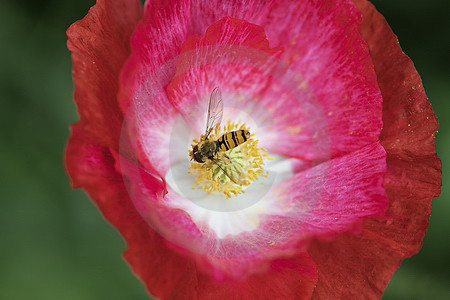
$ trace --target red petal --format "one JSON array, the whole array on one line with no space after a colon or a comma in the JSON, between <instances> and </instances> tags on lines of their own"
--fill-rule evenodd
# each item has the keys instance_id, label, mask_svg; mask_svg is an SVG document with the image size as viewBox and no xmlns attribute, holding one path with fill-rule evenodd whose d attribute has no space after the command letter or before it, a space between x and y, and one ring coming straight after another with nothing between
<instances>
[{"instance_id":1,"label":"red petal","mask_svg":"<svg viewBox=\"0 0 450 300\"><path fill-rule=\"evenodd\" d=\"M128 248L124 255L135 273L140 277L152 295L164 299L221 299L238 298L249 299L259 294L274 299L278 297L286 298L305 299L312 293L317 277L314 264L307 253L300 253L293 258L275 260L270 266L271 271L264 274L251 276L244 282L216 282L210 276L198 273L192 261L177 254L176 247L168 247L167 242L152 230L136 210L123 183L122 175L116 172L114 157L108 149L99 145L78 125L74 125L66 152L66 162L67 170L72 179L74 187L82 186L95 202L107 220L117 228L128 243Z\"/></svg>"},{"instance_id":2,"label":"red petal","mask_svg":"<svg viewBox=\"0 0 450 300\"><path fill-rule=\"evenodd\" d=\"M258 219L260 223L251 231L247 231L222 237L218 237L201 216L207 212L194 205L188 205L191 201L177 194L169 188L168 193L164 195L162 184L157 182L153 176L148 175L139 168L125 160L121 161L121 172L128 178L130 196L140 214L150 225L167 239L183 249L184 254L194 259L200 268L218 280L229 279L241 280L250 274L262 271L275 258L295 253L306 246L312 237L328 238L340 233L356 229L357 222L369 216L382 214L386 210L387 200L382 183L385 170L385 151L379 143L374 143L359 150L314 167L309 170L297 174L292 178L274 185L260 202L261 213L253 210L247 212L249 218ZM183 210L177 207L188 207Z\"/></svg>"},{"instance_id":3,"label":"red petal","mask_svg":"<svg viewBox=\"0 0 450 300\"><path fill-rule=\"evenodd\" d=\"M266 273L252 276L248 278L245 282L231 283L220 283L212 281L207 276L203 275L199 276L194 287L196 292L195 297L191 298L187 295L186 299L300 299L310 299L311 294L317 279L317 275L314 264L307 253L300 253L290 259L280 259L273 261Z\"/></svg>"},{"instance_id":4,"label":"red petal","mask_svg":"<svg viewBox=\"0 0 450 300\"><path fill-rule=\"evenodd\" d=\"M118 106L116 97L118 90L118 76L124 62L129 54L129 39L142 13L142 8L138 0L129 1L125 0L114 1L108 0L100 0L91 9L85 18L73 24L67 31L69 39L67 45L72 54L73 68L73 77L75 88L74 98L81 118L80 122L87 132L97 139L101 145L110 146L118 149L120 129L122 125L122 114Z\"/></svg>"},{"instance_id":5,"label":"red petal","mask_svg":"<svg viewBox=\"0 0 450 300\"><path fill-rule=\"evenodd\" d=\"M393 33L385 20L370 3L361 0L356 1L363 11L364 21L360 30L362 35L368 44L370 52L377 74L377 78L383 97L383 130L380 138L389 155L393 158L404 160L409 160L417 156L424 157L428 156L436 161L436 151L434 141L434 135L438 128L438 122L426 95L419 75L415 69L412 61L402 51L397 38Z\"/></svg>"},{"instance_id":6,"label":"red petal","mask_svg":"<svg viewBox=\"0 0 450 300\"><path fill-rule=\"evenodd\" d=\"M189 277L185 277L184 272L186 268L194 271L193 265L189 260L178 255L167 248L165 240L155 233L141 217L134 207L123 182L122 175L116 172L115 165L115 160L109 149L98 145L92 137L84 131L80 125L73 125L72 130L72 135L69 141L66 152L66 166L74 187L82 187L99 207L105 218L117 228L128 243L128 249L124 255L133 269L145 283L148 289L157 296L162 296L164 292L168 297L177 285L188 281Z\"/></svg>"},{"instance_id":7,"label":"red petal","mask_svg":"<svg viewBox=\"0 0 450 300\"><path fill-rule=\"evenodd\" d=\"M397 44L394 36L382 17L374 11L373 7L362 2L357 3L363 8L364 18L361 32L368 42L384 97L384 118L383 143L388 153L389 172L385 181L390 201L389 215L393 218L381 220L377 219L366 221L360 236L344 235L332 243L314 242L310 251L320 268L319 273L320 279L315 296L320 298L339 297L380 297L383 289L402 258L417 251L427 227L432 197L438 194L440 189L440 162L435 155L434 142L434 133L437 129L437 122L420 84L420 79L407 58ZM129 242L126 258L154 295L165 298L205 298L220 295L248 298L261 293L269 298L305 298L309 293L316 279L314 268L308 256L300 255L298 260L307 274L306 278L295 268L290 268L283 262L283 272L250 277L246 282L237 285L213 283L207 275L199 275L190 261L169 251L163 239L154 233L137 213L128 196L120 176L114 169L114 160L109 150L92 141L89 136L94 136L103 145L116 146L117 136L110 136L104 132L120 132L118 123L121 119L111 93L94 89L92 93L76 95L77 103L87 108L79 109L85 132L76 126L67 149L66 164L75 186L83 186L97 203L104 214L122 233ZM92 67L83 67L82 59L76 62L82 67L75 69L77 51L87 59L108 57L107 53L92 57L82 51L83 41L78 38L78 31L89 31L89 26L98 29L88 17L85 23L74 25L68 45L74 49L74 73L92 72ZM161 46L163 53L173 54L170 49L174 45L163 45L168 40L156 34L157 27L153 27L150 45L156 49ZM115 64L105 69L107 62L99 60L102 70L106 72L106 80L114 81ZM177 45L184 33L185 27L176 23L172 32ZM78 76L80 85L89 87L87 80L98 77L99 73L84 77ZM170 26L160 20L152 24ZM152 19L158 20L158 15L154 9ZM250 6L260 13L260 6ZM220 10L211 1L213 10ZM420 141L420 148L414 145ZM151 54L145 58L152 60ZM156 65L165 59L157 60ZM88 118L95 122L87 123ZM107 88L115 86L108 83ZM369 26L372 21L376 26ZM108 97L97 97L104 94ZM243 14L245 10L237 12Z\"/></svg>"},{"instance_id":8,"label":"red petal","mask_svg":"<svg viewBox=\"0 0 450 300\"><path fill-rule=\"evenodd\" d=\"M363 21L360 32L368 44L383 97L383 120L384 124L381 139L387 153L388 172L385 177L385 186L390 203L386 219L369 219L364 222L364 228L359 236L344 235L331 243L314 242L309 251L319 268L319 281L313 298L380 298L393 273L404 258L412 255L420 249L423 237L427 230L432 198L439 195L441 184L441 164L435 153L434 134L437 129L437 120L422 87L420 78L409 59L402 51L395 36L384 19L371 4L363 0L354 1L363 12Z\"/></svg>"}]
</instances>

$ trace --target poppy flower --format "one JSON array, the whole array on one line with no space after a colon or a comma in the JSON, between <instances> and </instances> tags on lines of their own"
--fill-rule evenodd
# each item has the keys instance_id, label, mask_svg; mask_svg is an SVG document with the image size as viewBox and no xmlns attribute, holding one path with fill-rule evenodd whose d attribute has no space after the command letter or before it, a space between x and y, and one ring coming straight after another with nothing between
<instances>
[{"instance_id":1,"label":"poppy flower","mask_svg":"<svg viewBox=\"0 0 450 300\"><path fill-rule=\"evenodd\" d=\"M117 228L128 244L124 257L151 295L163 299L257 298L278 299L339 298L379 298L401 260L418 252L428 226L432 198L440 194L441 166L435 150L434 135L439 125L412 62L402 51L395 36L382 16L366 1L183 1L147 1L142 8L139 1L99 0L86 17L68 28L68 46L72 54L75 95L80 121L73 125L66 151L66 167L73 186L83 188L97 205L107 220Z\"/></svg>"}]
</instances>

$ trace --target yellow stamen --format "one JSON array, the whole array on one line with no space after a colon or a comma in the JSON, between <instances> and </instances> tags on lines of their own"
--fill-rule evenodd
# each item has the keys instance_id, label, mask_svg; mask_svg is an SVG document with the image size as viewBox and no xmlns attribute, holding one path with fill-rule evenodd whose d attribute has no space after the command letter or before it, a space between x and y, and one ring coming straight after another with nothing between
<instances>
[{"instance_id":1,"label":"yellow stamen","mask_svg":"<svg viewBox=\"0 0 450 300\"><path fill-rule=\"evenodd\" d=\"M215 191L224 193L229 198L233 195L244 193L243 187L249 185L260 177L268 177L268 172L264 170L264 159L270 159L265 148L258 148L258 140L253 138L254 134L251 134L251 137L245 142L234 148L224 152L218 152L215 157L214 161L208 160L204 163L191 162L189 173L196 173L196 180L193 184L195 188L203 189L209 193ZM216 141L222 134L236 130L247 130L251 132L245 123L238 125L228 120L227 125L223 127L223 133L220 129L220 124L212 131L209 138ZM194 146L200 142L194 139ZM192 150L189 155L192 157ZM200 140L203 140L203 135Z\"/></svg>"}]
</instances>

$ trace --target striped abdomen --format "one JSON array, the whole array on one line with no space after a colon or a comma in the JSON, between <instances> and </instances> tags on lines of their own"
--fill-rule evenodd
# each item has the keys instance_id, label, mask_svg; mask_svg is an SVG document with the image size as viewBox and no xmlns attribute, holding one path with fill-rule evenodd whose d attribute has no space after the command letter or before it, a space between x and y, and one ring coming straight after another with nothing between
<instances>
[{"instance_id":1,"label":"striped abdomen","mask_svg":"<svg viewBox=\"0 0 450 300\"><path fill-rule=\"evenodd\" d=\"M232 131L228 133L223 134L216 142L218 146L219 151L226 151L238 146L239 145L247 141L250 137L250 132L246 130L238 130L236 131Z\"/></svg>"}]
</instances>

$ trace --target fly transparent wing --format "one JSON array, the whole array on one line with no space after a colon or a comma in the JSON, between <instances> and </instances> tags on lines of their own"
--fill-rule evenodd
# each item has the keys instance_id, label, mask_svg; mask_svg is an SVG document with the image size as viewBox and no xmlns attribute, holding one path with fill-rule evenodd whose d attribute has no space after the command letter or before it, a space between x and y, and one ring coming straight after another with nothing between
<instances>
[{"instance_id":1,"label":"fly transparent wing","mask_svg":"<svg viewBox=\"0 0 450 300\"><path fill-rule=\"evenodd\" d=\"M205 139L208 137L211 132L216 126L218 124L221 122L223 115L223 102L221 92L219 87L215 87L211 93L209 102L207 119L205 135Z\"/></svg>"},{"instance_id":2,"label":"fly transparent wing","mask_svg":"<svg viewBox=\"0 0 450 300\"><path fill-rule=\"evenodd\" d=\"M238 184L238 182L230 176L226 170L221 166L218 160L215 160L214 158L210 160L219 167L222 171L233 183Z\"/></svg>"}]
</instances>

